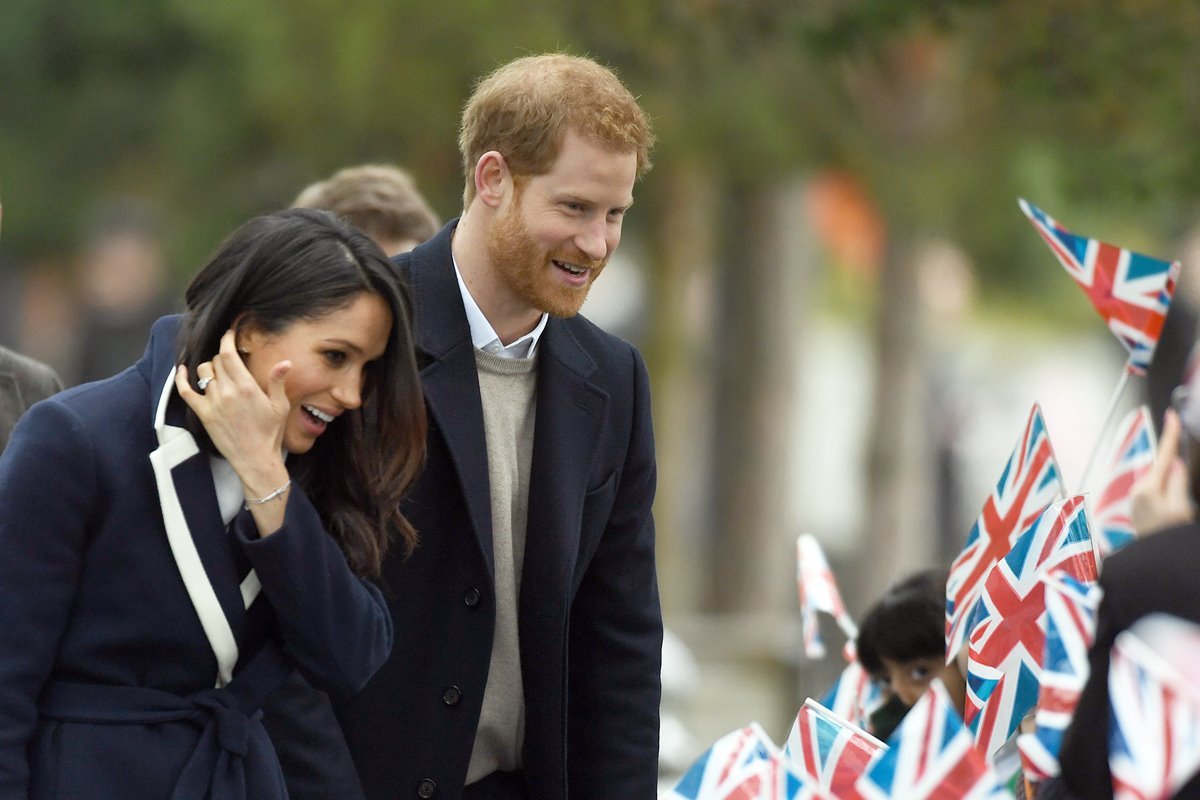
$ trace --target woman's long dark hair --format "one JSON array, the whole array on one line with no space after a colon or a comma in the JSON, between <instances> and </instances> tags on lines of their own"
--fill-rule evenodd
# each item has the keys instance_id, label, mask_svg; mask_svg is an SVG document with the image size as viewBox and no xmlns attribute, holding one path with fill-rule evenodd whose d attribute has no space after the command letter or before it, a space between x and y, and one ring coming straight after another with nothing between
<instances>
[{"instance_id":1,"label":"woman's long dark hair","mask_svg":"<svg viewBox=\"0 0 1200 800\"><path fill-rule=\"evenodd\" d=\"M231 234L195 277L186 291L186 314L179 340L179 360L193 377L197 366L217 354L221 337L232 325L277 335L297 321L312 320L350 305L365 292L379 296L391 311L393 322L384 356L366 367L362 408L345 411L327 434L318 437L310 452L289 457L289 472L313 503L356 574L377 578L394 529L409 553L415 545L418 535L400 511L400 500L418 474L424 459L426 416L413 350L410 291L380 249L365 235L325 211L294 209L255 217ZM204 449L214 449L200 422L189 410L188 427Z\"/></svg>"}]
</instances>

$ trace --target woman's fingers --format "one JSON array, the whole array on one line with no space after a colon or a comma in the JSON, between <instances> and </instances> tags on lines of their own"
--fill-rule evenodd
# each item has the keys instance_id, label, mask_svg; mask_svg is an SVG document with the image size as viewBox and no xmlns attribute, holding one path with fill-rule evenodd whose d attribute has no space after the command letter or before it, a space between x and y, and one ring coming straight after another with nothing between
<instances>
[{"instance_id":1,"label":"woman's fingers","mask_svg":"<svg viewBox=\"0 0 1200 800\"><path fill-rule=\"evenodd\" d=\"M284 360L278 363L273 367L269 377L268 396L273 407L286 409L290 404L285 391L285 379L292 366L292 362Z\"/></svg>"},{"instance_id":2,"label":"woman's fingers","mask_svg":"<svg viewBox=\"0 0 1200 800\"><path fill-rule=\"evenodd\" d=\"M1180 461L1178 454L1181 432L1181 421L1176 411L1172 408L1168 408L1165 412L1162 433L1152 469L1155 471L1159 484L1165 488L1173 470L1173 466Z\"/></svg>"}]
</instances>

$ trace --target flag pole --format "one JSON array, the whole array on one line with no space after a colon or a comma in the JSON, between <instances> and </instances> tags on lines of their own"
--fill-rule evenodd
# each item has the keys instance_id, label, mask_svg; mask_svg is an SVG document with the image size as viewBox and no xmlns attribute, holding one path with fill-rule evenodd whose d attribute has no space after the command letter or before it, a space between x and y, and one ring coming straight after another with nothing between
<instances>
[{"instance_id":1,"label":"flag pole","mask_svg":"<svg viewBox=\"0 0 1200 800\"><path fill-rule=\"evenodd\" d=\"M1104 435L1110 424L1120 399L1128 382L1130 371L1127 364L1109 401L1108 407L1104 417L1094 445L1091 451L1079 484L1079 490L1074 494L1081 494L1086 490L1087 482L1104 439Z\"/></svg>"}]
</instances>

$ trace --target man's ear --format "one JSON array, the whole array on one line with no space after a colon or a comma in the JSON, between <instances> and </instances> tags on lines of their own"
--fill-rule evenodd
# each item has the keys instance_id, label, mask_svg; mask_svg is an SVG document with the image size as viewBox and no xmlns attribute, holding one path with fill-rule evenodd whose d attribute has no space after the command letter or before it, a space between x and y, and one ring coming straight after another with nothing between
<instances>
[{"instance_id":1,"label":"man's ear","mask_svg":"<svg viewBox=\"0 0 1200 800\"><path fill-rule=\"evenodd\" d=\"M481 156L476 165L475 172L475 184L476 194L484 204L492 208L497 208L503 203L506 196L511 192L513 185L512 176L504 156L497 151L488 151Z\"/></svg>"}]
</instances>

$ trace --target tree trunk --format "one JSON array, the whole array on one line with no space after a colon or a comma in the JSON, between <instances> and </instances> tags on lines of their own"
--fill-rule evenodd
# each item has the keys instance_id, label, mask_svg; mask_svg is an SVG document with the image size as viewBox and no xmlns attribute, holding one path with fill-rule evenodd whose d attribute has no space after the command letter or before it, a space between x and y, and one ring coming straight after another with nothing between
<instances>
[{"instance_id":1,"label":"tree trunk","mask_svg":"<svg viewBox=\"0 0 1200 800\"><path fill-rule=\"evenodd\" d=\"M731 613L786 611L794 608L794 543L796 535L787 500L795 481L789 450L793 422L798 412L795 393L798 345L802 331L802 298L813 270L812 237L805 222L803 182L785 184L733 186L725 193L724 228L728 233L718 286L717 321L713 334L715 404L712 514L713 538L709 607L716 612Z\"/></svg>"}]
</instances>

